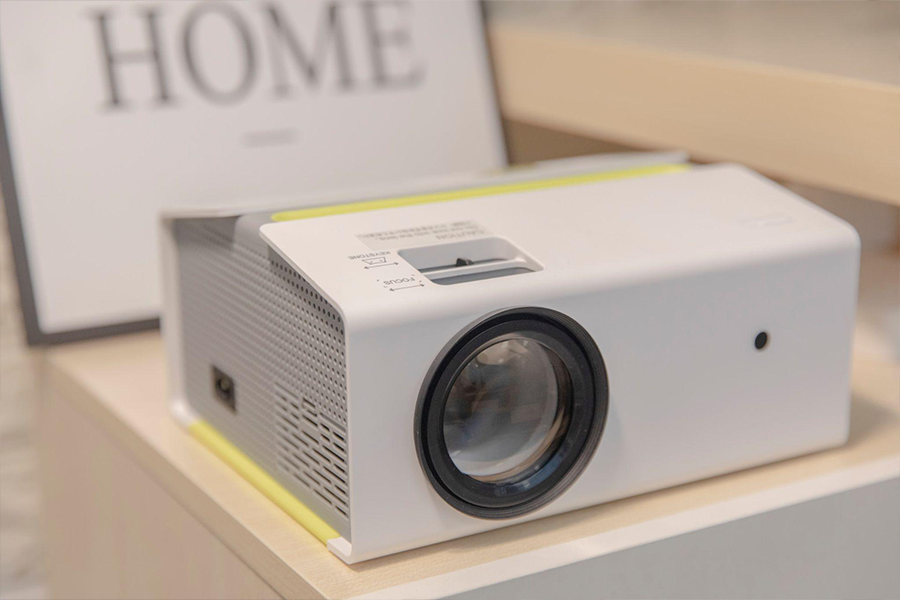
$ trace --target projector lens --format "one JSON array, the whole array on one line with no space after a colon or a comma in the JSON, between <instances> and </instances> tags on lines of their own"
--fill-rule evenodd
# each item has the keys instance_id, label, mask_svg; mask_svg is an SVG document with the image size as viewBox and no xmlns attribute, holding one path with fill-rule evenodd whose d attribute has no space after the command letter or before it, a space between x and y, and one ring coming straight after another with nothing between
<instances>
[{"instance_id":1,"label":"projector lens","mask_svg":"<svg viewBox=\"0 0 900 600\"><path fill-rule=\"evenodd\" d=\"M585 469L600 441L608 409L608 383L602 355L588 332L568 316L545 308L520 308L495 313L459 333L441 352L426 375L417 404L414 431L417 453L424 472L437 493L450 505L468 515L490 519L511 518L536 510L564 492Z\"/></svg>"},{"instance_id":2,"label":"projector lens","mask_svg":"<svg viewBox=\"0 0 900 600\"><path fill-rule=\"evenodd\" d=\"M523 478L541 467L552 454L565 431L571 407L571 386L567 372L560 358L552 351L535 340L523 337L514 337L493 344L481 351L466 364L451 387L445 408L443 430L449 456L460 472L480 481L501 482Z\"/></svg>"}]
</instances>

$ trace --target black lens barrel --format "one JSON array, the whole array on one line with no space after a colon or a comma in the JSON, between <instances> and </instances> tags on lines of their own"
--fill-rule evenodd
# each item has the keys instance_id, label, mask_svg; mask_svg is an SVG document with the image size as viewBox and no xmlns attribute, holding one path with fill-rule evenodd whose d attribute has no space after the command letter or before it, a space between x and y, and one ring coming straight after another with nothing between
<instances>
[{"instance_id":1,"label":"black lens barrel","mask_svg":"<svg viewBox=\"0 0 900 600\"><path fill-rule=\"evenodd\" d=\"M414 428L417 452L424 471L436 491L448 504L468 515L489 519L511 518L537 510L557 497L574 482L588 464L600 441L608 412L608 380L602 356L593 339L582 326L564 314L546 308L518 308L495 313L469 327L446 346L434 362L423 383L417 405ZM555 354L566 371L571 386L566 429L550 455L541 460L534 470L514 479L495 482L483 481L469 476L459 470L450 456L444 436L445 407L453 385L466 365L485 348L511 336L534 340Z\"/></svg>"}]
</instances>

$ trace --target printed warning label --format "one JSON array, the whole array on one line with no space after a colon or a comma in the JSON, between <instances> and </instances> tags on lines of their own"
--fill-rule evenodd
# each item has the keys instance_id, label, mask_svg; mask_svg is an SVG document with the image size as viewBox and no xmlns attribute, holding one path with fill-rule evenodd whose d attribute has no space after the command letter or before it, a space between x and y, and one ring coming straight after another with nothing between
<instances>
[{"instance_id":1,"label":"printed warning label","mask_svg":"<svg viewBox=\"0 0 900 600\"><path fill-rule=\"evenodd\" d=\"M414 227L365 234L356 236L371 249L376 250L391 248L420 246L429 244L444 243L461 239L466 239L484 236L490 234L486 229L474 221L468 220Z\"/></svg>"}]
</instances>

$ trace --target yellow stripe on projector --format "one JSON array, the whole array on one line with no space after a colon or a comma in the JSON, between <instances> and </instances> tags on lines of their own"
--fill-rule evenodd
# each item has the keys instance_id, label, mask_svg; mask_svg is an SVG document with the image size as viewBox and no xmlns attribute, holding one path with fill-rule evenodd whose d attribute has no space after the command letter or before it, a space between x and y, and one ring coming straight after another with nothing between
<instances>
[{"instance_id":1,"label":"yellow stripe on projector","mask_svg":"<svg viewBox=\"0 0 900 600\"><path fill-rule=\"evenodd\" d=\"M323 543L341 536L335 530L291 494L254 462L206 422L197 420L188 427L191 434L256 488Z\"/></svg>"},{"instance_id":2,"label":"yellow stripe on projector","mask_svg":"<svg viewBox=\"0 0 900 600\"><path fill-rule=\"evenodd\" d=\"M580 184L686 171L691 167L685 164L663 164L613 171L567 176L542 180L519 182L410 196L392 198L279 212L272 215L271 220L278 222L306 219L320 217L442 202L485 196L490 196L568 186Z\"/></svg>"}]
</instances>

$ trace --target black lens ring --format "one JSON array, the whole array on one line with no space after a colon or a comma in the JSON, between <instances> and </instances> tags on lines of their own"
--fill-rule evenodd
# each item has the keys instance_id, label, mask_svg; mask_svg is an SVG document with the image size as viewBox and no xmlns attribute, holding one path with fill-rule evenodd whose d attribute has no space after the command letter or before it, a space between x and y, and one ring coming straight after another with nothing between
<instances>
[{"instance_id":1,"label":"black lens ring","mask_svg":"<svg viewBox=\"0 0 900 600\"><path fill-rule=\"evenodd\" d=\"M435 451L431 453L431 465L437 475L454 494L468 499L470 503L489 508L504 508L526 502L547 492L554 482L549 476L552 472L568 470L577 458L578 449L583 446L589 432L594 410L593 385L590 368L582 354L574 352L555 337L559 334L548 324L514 320L494 325L477 335L469 342L463 345L447 365L435 388L434 398L442 398L429 412L424 422L426 436L436 441ZM449 455L443 433L444 413L447 397L458 376L473 357L510 333L536 340L560 357L571 377L573 390L569 429L565 433L555 458L532 476L512 484L500 485L479 481L459 471Z\"/></svg>"},{"instance_id":2,"label":"black lens ring","mask_svg":"<svg viewBox=\"0 0 900 600\"><path fill-rule=\"evenodd\" d=\"M608 381L601 353L587 331L571 318L553 310L541 308L517 308L493 314L457 335L440 353L427 374L419 395L414 425L416 448L423 470L437 492L448 504L466 514L487 519L513 518L538 509L557 497L574 482L588 464L600 441L608 412ZM481 482L459 471L449 455L443 435L444 409L452 386L460 372L477 353L496 342L498 337L516 333L538 341L559 356L569 373L572 386L572 405L568 429L551 457L542 467L525 479L508 484Z\"/></svg>"}]
</instances>

